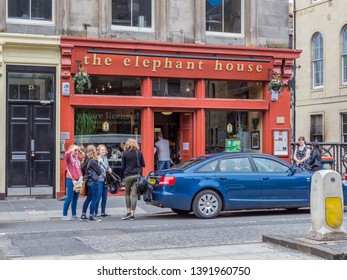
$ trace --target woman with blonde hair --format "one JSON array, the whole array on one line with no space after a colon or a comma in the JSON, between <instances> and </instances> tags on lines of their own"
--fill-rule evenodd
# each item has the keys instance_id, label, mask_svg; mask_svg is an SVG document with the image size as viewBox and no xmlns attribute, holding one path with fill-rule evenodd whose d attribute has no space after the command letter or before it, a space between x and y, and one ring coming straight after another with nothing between
<instances>
[{"instance_id":1,"label":"woman with blonde hair","mask_svg":"<svg viewBox=\"0 0 347 280\"><path fill-rule=\"evenodd\" d=\"M98 197L96 207L96 216L98 216L98 210L100 202L101 200L101 217L106 217L110 215L106 213L106 206L108 191L108 186L105 182L107 172L112 173L112 170L109 165L107 157L107 149L105 145L100 143L97 147L98 156L98 160L99 166L101 170L101 175L99 176L98 187Z\"/></svg>"},{"instance_id":2,"label":"woman with blonde hair","mask_svg":"<svg viewBox=\"0 0 347 280\"><path fill-rule=\"evenodd\" d=\"M90 210L89 221L93 222L97 222L102 221L95 217L97 204L98 194L98 185L99 177L101 174L101 170L98 164L98 157L96 149L94 145L88 145L86 149L86 156L83 167L84 174L87 179L87 196L83 204L82 211L81 219L87 219L86 214L87 209L89 205Z\"/></svg>"},{"instance_id":3,"label":"woman with blonde hair","mask_svg":"<svg viewBox=\"0 0 347 280\"><path fill-rule=\"evenodd\" d=\"M138 198L136 184L139 174L142 174L142 168L145 167L145 163L143 155L139 148L139 146L136 139L130 138L125 143L124 151L122 155L122 169L124 177L125 185L125 201L127 210L127 214L121 220L135 220L134 216Z\"/></svg>"}]
</instances>

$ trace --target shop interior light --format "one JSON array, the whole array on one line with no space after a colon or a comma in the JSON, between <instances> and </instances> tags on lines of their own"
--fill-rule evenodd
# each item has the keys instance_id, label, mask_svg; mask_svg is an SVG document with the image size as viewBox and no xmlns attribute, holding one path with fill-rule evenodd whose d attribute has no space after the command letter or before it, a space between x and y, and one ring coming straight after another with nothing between
<instances>
[{"instance_id":1,"label":"shop interior light","mask_svg":"<svg viewBox=\"0 0 347 280\"><path fill-rule=\"evenodd\" d=\"M102 125L102 131L107 132L109 131L109 123L106 121L104 121Z\"/></svg>"},{"instance_id":2,"label":"shop interior light","mask_svg":"<svg viewBox=\"0 0 347 280\"><path fill-rule=\"evenodd\" d=\"M173 113L171 112L160 112L164 115L171 115Z\"/></svg>"}]
</instances>

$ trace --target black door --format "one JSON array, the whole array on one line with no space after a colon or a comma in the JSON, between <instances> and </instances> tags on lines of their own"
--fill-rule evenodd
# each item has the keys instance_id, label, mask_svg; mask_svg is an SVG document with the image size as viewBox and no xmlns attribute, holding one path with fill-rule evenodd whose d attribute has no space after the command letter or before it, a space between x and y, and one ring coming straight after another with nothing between
<instances>
[{"instance_id":1,"label":"black door","mask_svg":"<svg viewBox=\"0 0 347 280\"><path fill-rule=\"evenodd\" d=\"M25 69L24 70L34 72L21 72L23 69L15 68L11 71L11 67L8 71L7 88L8 92L7 121L7 175L6 179L7 185L7 195L32 196L42 195L49 196L54 196L54 153L55 149L54 120L54 99L53 95L54 73L45 73L45 68Z\"/></svg>"}]
</instances>

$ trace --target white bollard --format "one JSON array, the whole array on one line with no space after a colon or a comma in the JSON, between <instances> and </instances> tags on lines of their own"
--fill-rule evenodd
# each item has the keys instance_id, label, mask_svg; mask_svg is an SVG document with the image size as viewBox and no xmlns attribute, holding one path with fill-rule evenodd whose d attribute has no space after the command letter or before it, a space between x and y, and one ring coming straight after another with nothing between
<instances>
[{"instance_id":1,"label":"white bollard","mask_svg":"<svg viewBox=\"0 0 347 280\"><path fill-rule=\"evenodd\" d=\"M336 172L331 170L321 170L314 173L312 177L311 184L310 210L311 214L311 227L309 231L309 236L315 239L324 240L335 240L347 238L346 232L343 228L343 220L344 206L342 184L340 175Z\"/></svg>"}]
</instances>

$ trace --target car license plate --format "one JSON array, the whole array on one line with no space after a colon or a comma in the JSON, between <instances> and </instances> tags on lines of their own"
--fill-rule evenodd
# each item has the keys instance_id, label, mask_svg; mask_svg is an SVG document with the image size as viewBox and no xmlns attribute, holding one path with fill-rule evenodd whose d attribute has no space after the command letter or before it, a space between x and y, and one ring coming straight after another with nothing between
<instances>
[{"instance_id":1,"label":"car license plate","mask_svg":"<svg viewBox=\"0 0 347 280\"><path fill-rule=\"evenodd\" d=\"M149 182L151 185L155 185L156 183L156 178L150 178Z\"/></svg>"}]
</instances>

